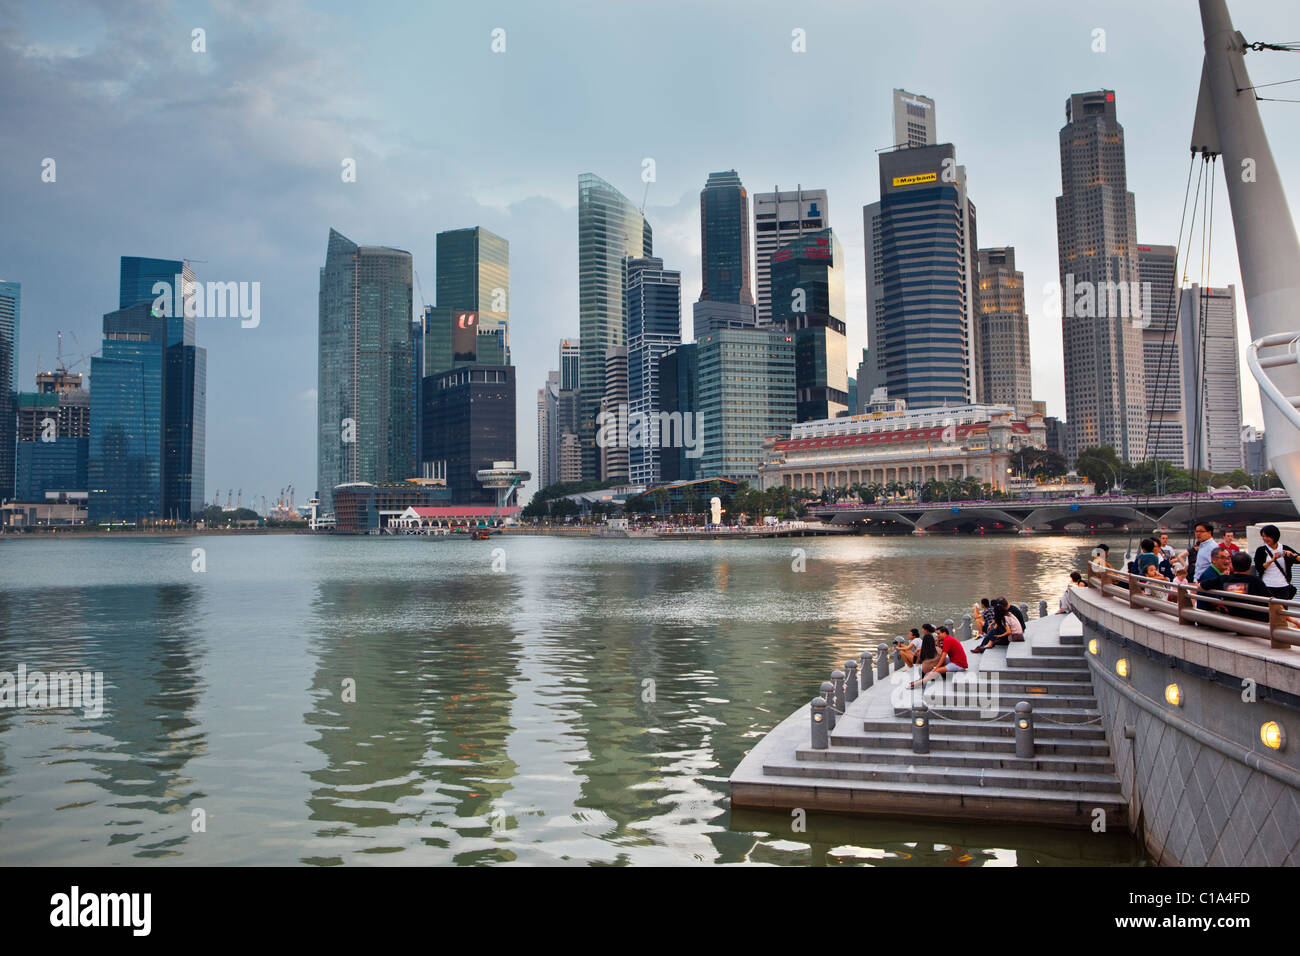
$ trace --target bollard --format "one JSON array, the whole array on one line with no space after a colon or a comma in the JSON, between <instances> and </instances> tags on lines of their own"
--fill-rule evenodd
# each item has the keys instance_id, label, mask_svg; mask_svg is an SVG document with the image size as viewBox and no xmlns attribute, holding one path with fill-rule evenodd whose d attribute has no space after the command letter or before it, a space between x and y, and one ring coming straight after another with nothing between
<instances>
[{"instance_id":1,"label":"bollard","mask_svg":"<svg viewBox=\"0 0 1300 956\"><path fill-rule=\"evenodd\" d=\"M857 699L859 688L859 684L857 674L857 661L850 659L845 661L844 667L845 673L844 691L846 702L851 702Z\"/></svg>"},{"instance_id":2,"label":"bollard","mask_svg":"<svg viewBox=\"0 0 1300 956\"><path fill-rule=\"evenodd\" d=\"M827 703L826 712L826 721L828 732L835 728L837 720L833 694L834 686L830 681L825 681L821 684L820 691L820 696L825 699Z\"/></svg>"},{"instance_id":3,"label":"bollard","mask_svg":"<svg viewBox=\"0 0 1300 956\"><path fill-rule=\"evenodd\" d=\"M1043 618L1048 616L1048 601L1040 599L1039 604L1039 617Z\"/></svg>"},{"instance_id":4,"label":"bollard","mask_svg":"<svg viewBox=\"0 0 1300 956\"><path fill-rule=\"evenodd\" d=\"M1020 610L1026 621L1028 621L1029 617L1029 608L1027 603L1020 603L1018 606Z\"/></svg>"},{"instance_id":5,"label":"bollard","mask_svg":"<svg viewBox=\"0 0 1300 956\"><path fill-rule=\"evenodd\" d=\"M889 674L888 648L883 642L878 644L877 648L876 663L876 679L881 680L888 678Z\"/></svg>"},{"instance_id":6,"label":"bollard","mask_svg":"<svg viewBox=\"0 0 1300 956\"><path fill-rule=\"evenodd\" d=\"M811 748L816 749L826 749L829 745L829 730L827 718L827 702L822 696L812 699L811 706Z\"/></svg>"},{"instance_id":7,"label":"bollard","mask_svg":"<svg viewBox=\"0 0 1300 956\"><path fill-rule=\"evenodd\" d=\"M846 704L845 679L846 681L845 672L838 669L833 670L830 678L833 686L833 704L836 710L841 713L845 710Z\"/></svg>"},{"instance_id":8,"label":"bollard","mask_svg":"<svg viewBox=\"0 0 1300 956\"><path fill-rule=\"evenodd\" d=\"M864 692L873 685L873 679L874 675L870 651L863 650L860 655L860 664L861 690Z\"/></svg>"},{"instance_id":9,"label":"bollard","mask_svg":"<svg viewBox=\"0 0 1300 956\"><path fill-rule=\"evenodd\" d=\"M953 619L944 619L943 625L946 627L949 634L956 635L956 626Z\"/></svg>"},{"instance_id":10,"label":"bollard","mask_svg":"<svg viewBox=\"0 0 1300 956\"><path fill-rule=\"evenodd\" d=\"M918 754L928 754L930 750L929 717L925 707L914 707L912 713L912 752Z\"/></svg>"},{"instance_id":11,"label":"bollard","mask_svg":"<svg viewBox=\"0 0 1300 956\"><path fill-rule=\"evenodd\" d=\"M968 613L963 615L962 622L959 628L958 639L961 641L969 640L972 636L972 624L971 615Z\"/></svg>"},{"instance_id":12,"label":"bollard","mask_svg":"<svg viewBox=\"0 0 1300 956\"><path fill-rule=\"evenodd\" d=\"M1015 706L1015 750L1017 758L1032 758L1035 754L1035 748L1033 730L1032 708L1030 702L1022 701Z\"/></svg>"}]
</instances>

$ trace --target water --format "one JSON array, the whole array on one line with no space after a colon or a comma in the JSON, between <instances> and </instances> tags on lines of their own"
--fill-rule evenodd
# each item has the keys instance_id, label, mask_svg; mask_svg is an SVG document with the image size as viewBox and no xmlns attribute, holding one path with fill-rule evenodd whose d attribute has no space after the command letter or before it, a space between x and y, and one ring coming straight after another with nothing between
<instances>
[{"instance_id":1,"label":"water","mask_svg":"<svg viewBox=\"0 0 1300 956\"><path fill-rule=\"evenodd\" d=\"M960 616L978 594L1054 602L1070 569L1082 566L1090 540L1047 537L898 537L686 542L521 537L479 542L458 539L202 536L0 541L0 669L103 671L105 704L98 719L78 710L0 709L0 864L670 864L709 863L950 865L1142 862L1141 848L1127 835L811 814L806 833L793 833L789 814L730 810L727 779L748 747L812 696L833 665L915 624ZM205 548L206 572L194 572L193 548ZM792 571L796 547L806 552L806 572Z\"/></svg>"}]
</instances>

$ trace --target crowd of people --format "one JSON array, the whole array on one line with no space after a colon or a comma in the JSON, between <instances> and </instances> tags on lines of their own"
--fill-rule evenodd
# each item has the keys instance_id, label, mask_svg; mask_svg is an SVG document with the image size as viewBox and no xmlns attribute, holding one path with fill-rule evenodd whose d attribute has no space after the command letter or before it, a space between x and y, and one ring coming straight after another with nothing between
<instances>
[{"instance_id":1,"label":"crowd of people","mask_svg":"<svg viewBox=\"0 0 1300 956\"><path fill-rule=\"evenodd\" d=\"M1215 526L1207 520L1194 525L1194 542L1187 550L1179 551L1170 545L1167 534L1141 539L1139 552L1126 568L1132 578L1194 586L1199 594L1219 592L1289 600L1298 593L1292 578L1293 567L1300 559L1300 553L1281 542L1278 526L1270 524L1260 528L1261 544L1252 557L1237 543L1232 530L1224 530L1221 540L1215 540ZM1213 601L1207 597L1196 600L1199 608L1258 621L1268 621L1267 609ZM1102 544L1093 551L1093 569L1113 569L1109 562L1109 546ZM1061 612L1068 612L1069 589L1061 600ZM1168 589L1146 588L1148 594L1160 594ZM1168 590L1168 600L1177 600L1176 591ZM1072 586L1083 584L1075 572Z\"/></svg>"}]
</instances>

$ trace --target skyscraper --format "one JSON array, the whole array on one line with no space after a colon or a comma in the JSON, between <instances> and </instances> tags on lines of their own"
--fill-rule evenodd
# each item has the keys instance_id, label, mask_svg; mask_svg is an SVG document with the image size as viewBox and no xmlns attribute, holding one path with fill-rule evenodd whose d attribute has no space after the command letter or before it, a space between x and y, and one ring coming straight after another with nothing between
<instances>
[{"instance_id":1,"label":"skyscraper","mask_svg":"<svg viewBox=\"0 0 1300 956\"><path fill-rule=\"evenodd\" d=\"M421 441L423 464L428 476L445 477L451 500L457 504L494 504L495 492L477 481L477 471L491 468L496 461L514 461L516 448L516 369L512 366L478 364L464 366L433 374L425 379L422 391L423 408Z\"/></svg>"},{"instance_id":2,"label":"skyscraper","mask_svg":"<svg viewBox=\"0 0 1300 956\"><path fill-rule=\"evenodd\" d=\"M362 481L381 483L405 480L416 475L415 455L414 358L412 311L412 259L409 252L388 247L359 246L331 228L324 267L320 269L318 395L318 495L323 513L333 511L333 488L340 483Z\"/></svg>"},{"instance_id":3,"label":"skyscraper","mask_svg":"<svg viewBox=\"0 0 1300 956\"><path fill-rule=\"evenodd\" d=\"M662 260L655 258L626 259L624 280L627 322L628 413L649 416L660 411L659 361L664 352L681 342L680 271L664 269ZM632 443L628 450L629 479L635 484L652 484L661 481L659 429L650 429L640 442Z\"/></svg>"},{"instance_id":4,"label":"skyscraper","mask_svg":"<svg viewBox=\"0 0 1300 956\"><path fill-rule=\"evenodd\" d=\"M537 437L539 481L538 488L543 489L557 480L559 443L558 436L558 417L560 373L552 370L548 375L544 387L538 391L538 428Z\"/></svg>"},{"instance_id":5,"label":"skyscraper","mask_svg":"<svg viewBox=\"0 0 1300 956\"><path fill-rule=\"evenodd\" d=\"M976 304L980 361L978 399L982 404L1013 405L1018 419L1025 420L1035 411L1031 393L1031 375L1029 327L1025 305L1023 273L1016 270L1014 247L979 249Z\"/></svg>"},{"instance_id":6,"label":"skyscraper","mask_svg":"<svg viewBox=\"0 0 1300 956\"><path fill-rule=\"evenodd\" d=\"M781 330L759 329L722 329L695 342L698 373L695 399L698 416L698 428L702 438L702 454L695 460L695 476L701 478L723 477L738 480L755 480L763 457L764 438L774 435L787 436L796 413L794 336Z\"/></svg>"},{"instance_id":7,"label":"skyscraper","mask_svg":"<svg viewBox=\"0 0 1300 956\"><path fill-rule=\"evenodd\" d=\"M825 189L805 190L800 185L795 191L782 191L777 187L774 192L754 194L754 230L756 257L757 295L756 300L758 325L770 324L772 312L770 281L770 257L778 247L811 232L816 232L829 227L827 193Z\"/></svg>"},{"instance_id":8,"label":"skyscraper","mask_svg":"<svg viewBox=\"0 0 1300 956\"><path fill-rule=\"evenodd\" d=\"M1241 437L1242 409L1235 304L1235 287L1203 288L1194 284L1184 291L1180 299L1179 332L1185 415L1184 429L1188 437L1188 467L1222 473L1244 467Z\"/></svg>"},{"instance_id":9,"label":"skyscraper","mask_svg":"<svg viewBox=\"0 0 1300 956\"><path fill-rule=\"evenodd\" d=\"M816 420L835 417L848 409L848 379L845 328L844 266L842 249L832 230L826 229L796 238L778 248L771 256L771 296L772 324L792 336L795 346L796 421Z\"/></svg>"},{"instance_id":10,"label":"skyscraper","mask_svg":"<svg viewBox=\"0 0 1300 956\"><path fill-rule=\"evenodd\" d=\"M735 170L710 173L700 196L702 259L702 288L700 300L736 303L753 305L751 277L749 204L748 195Z\"/></svg>"},{"instance_id":11,"label":"skyscraper","mask_svg":"<svg viewBox=\"0 0 1300 956\"><path fill-rule=\"evenodd\" d=\"M935 103L932 99L900 89L893 89L893 112L894 132L892 145L896 146L917 147L936 145Z\"/></svg>"},{"instance_id":12,"label":"skyscraper","mask_svg":"<svg viewBox=\"0 0 1300 956\"><path fill-rule=\"evenodd\" d=\"M436 301L438 306L476 312L479 328L485 332L504 331L508 346L509 306L509 242L480 226L440 232L436 238Z\"/></svg>"},{"instance_id":13,"label":"skyscraper","mask_svg":"<svg viewBox=\"0 0 1300 956\"><path fill-rule=\"evenodd\" d=\"M578 259L580 350L580 400L579 437L582 444L583 479L596 479L600 472L600 458L596 444L596 421L605 393L606 352L611 347L626 346L626 319L624 314L623 259L653 256L652 230L640 211L616 189L593 173L583 173L578 181Z\"/></svg>"},{"instance_id":14,"label":"skyscraper","mask_svg":"<svg viewBox=\"0 0 1300 956\"><path fill-rule=\"evenodd\" d=\"M559 354L560 390L575 391L579 389L580 345L577 340L565 339L560 341Z\"/></svg>"},{"instance_id":15,"label":"skyscraper","mask_svg":"<svg viewBox=\"0 0 1300 956\"><path fill-rule=\"evenodd\" d=\"M1062 195L1056 199L1067 422L1067 456L1072 459L1086 447L1112 446L1123 460L1135 462L1146 458L1146 402L1141 317L1132 299L1139 285L1134 196L1127 189L1123 127L1117 121L1114 91L1105 90L1071 95L1066 105L1066 122L1059 134L1062 171Z\"/></svg>"},{"instance_id":16,"label":"skyscraper","mask_svg":"<svg viewBox=\"0 0 1300 956\"><path fill-rule=\"evenodd\" d=\"M876 388L884 386L890 399L905 399L912 408L977 402L977 370L980 366L978 330L975 320L975 287L978 268L975 209L967 194L965 167L957 165L952 144L902 148L879 154L880 201L864 207L864 241L866 257L869 366L858 392L869 397Z\"/></svg>"},{"instance_id":17,"label":"skyscraper","mask_svg":"<svg viewBox=\"0 0 1300 956\"><path fill-rule=\"evenodd\" d=\"M599 441L600 463L600 481L627 479L629 475L629 447L623 440L623 427L620 423L628 404L628 351L626 346L610 346L606 351L604 392L602 400L598 431L605 436Z\"/></svg>"},{"instance_id":18,"label":"skyscraper","mask_svg":"<svg viewBox=\"0 0 1300 956\"><path fill-rule=\"evenodd\" d=\"M61 366L54 372L37 373L37 392L18 394L18 439L16 455L15 499L25 502L43 502L47 491L85 492L88 487L89 423L89 393L81 387L82 376Z\"/></svg>"},{"instance_id":19,"label":"skyscraper","mask_svg":"<svg viewBox=\"0 0 1300 956\"><path fill-rule=\"evenodd\" d=\"M13 497L15 474L15 387L17 375L17 360L18 338L21 307L21 284L14 281L0 281L0 502Z\"/></svg>"},{"instance_id":20,"label":"skyscraper","mask_svg":"<svg viewBox=\"0 0 1300 956\"><path fill-rule=\"evenodd\" d=\"M698 345L693 342L676 346L664 353L660 360L660 410L674 420L678 418L685 424L688 415L693 417L698 411L697 393L698 379ZM699 476L696 467L700 457L689 454L684 440L677 447L661 449L660 462L662 482L691 480ZM697 440L703 437L697 434Z\"/></svg>"},{"instance_id":21,"label":"skyscraper","mask_svg":"<svg viewBox=\"0 0 1300 956\"><path fill-rule=\"evenodd\" d=\"M1176 248L1168 245L1137 245L1139 279L1145 298L1142 335L1144 378L1149 438L1145 457L1187 467L1188 436L1184 428L1186 415L1183 397L1183 379L1180 369L1180 350L1184 344L1178 336L1179 309L1176 279Z\"/></svg>"}]
</instances>

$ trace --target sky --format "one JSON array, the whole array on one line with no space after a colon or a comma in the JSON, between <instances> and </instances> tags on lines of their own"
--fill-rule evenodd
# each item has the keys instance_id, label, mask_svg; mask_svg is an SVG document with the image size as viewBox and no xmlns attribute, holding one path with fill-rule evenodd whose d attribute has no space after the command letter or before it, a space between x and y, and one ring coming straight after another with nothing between
<instances>
[{"instance_id":1,"label":"sky","mask_svg":"<svg viewBox=\"0 0 1300 956\"><path fill-rule=\"evenodd\" d=\"M1030 319L1034 396L1065 416L1060 324L1046 305L1057 276L1055 198L1060 192L1059 132L1070 93L1114 89L1141 244L1175 244L1189 163L1188 146L1204 47L1193 0L1088 3L821 0L498 3L120 2L18 3L0 0L0 278L23 283L17 388L30 391L36 371L53 367L60 329L66 364L87 373L106 312L115 309L121 255L189 259L199 280L261 283L261 322L253 329L232 318L198 320L198 344L208 348L206 496L242 489L245 505L293 484L300 504L314 491L318 281L331 226L358 243L407 248L415 257L415 307L434 296L434 237L442 230L481 225L511 241L510 338L518 379L518 461L536 474L536 393L558 361L558 339L577 336L577 178L594 171L647 210L658 256L681 273L685 336L700 286L699 193L710 171L736 169L751 194L799 185L827 189L829 220L845 249L849 364L854 371L866 339L862 207L879 199L876 152L891 145L891 89L903 88L935 99L939 142L954 142L977 211L980 246L1015 246ZM1250 40L1285 42L1300 39L1300 6L1288 0L1230 0L1235 26ZM1300 191L1300 102L1259 104L1284 185ZM1213 285L1240 284L1231 230L1221 217L1206 272ZM1256 84L1300 76L1300 56L1250 53L1246 63ZM1245 421L1261 425L1258 392L1242 361ZM357 181L344 183L341 168L354 159ZM1241 349L1250 338L1239 295ZM1300 97L1299 85L1273 88L1273 95ZM641 181L646 158L654 159L654 182Z\"/></svg>"}]
</instances>

